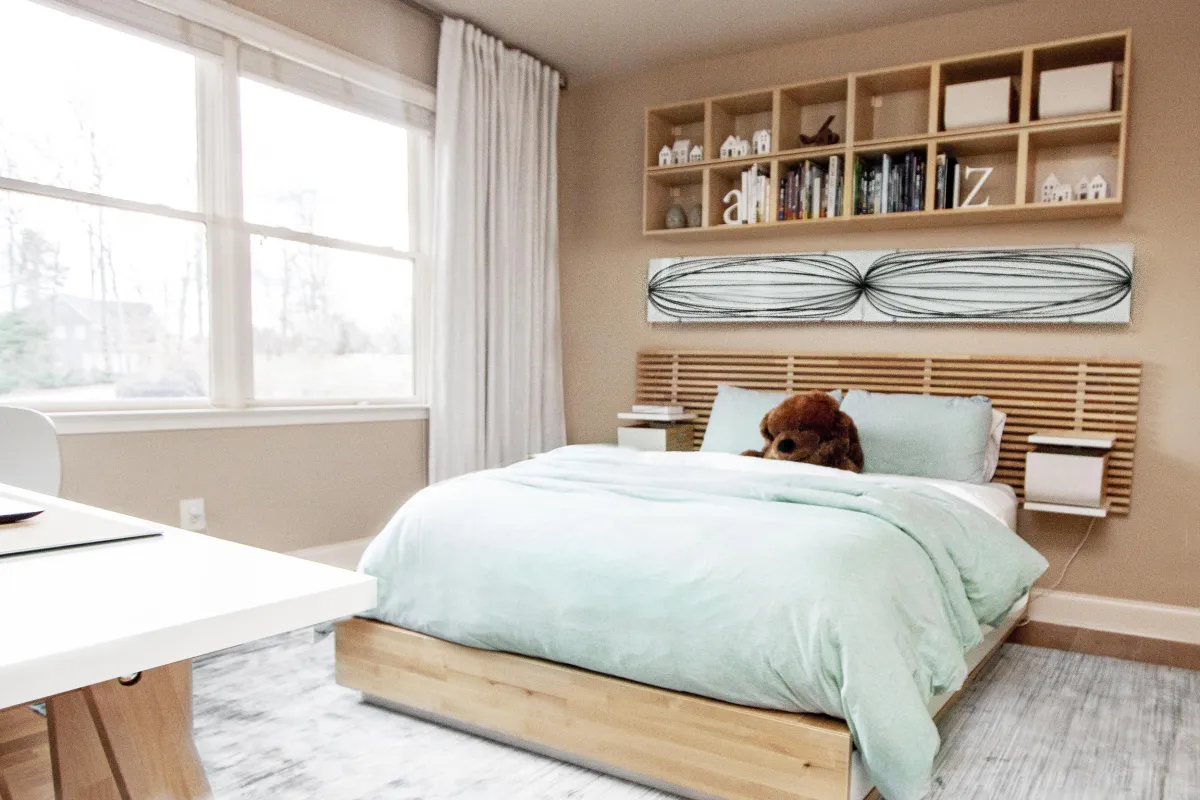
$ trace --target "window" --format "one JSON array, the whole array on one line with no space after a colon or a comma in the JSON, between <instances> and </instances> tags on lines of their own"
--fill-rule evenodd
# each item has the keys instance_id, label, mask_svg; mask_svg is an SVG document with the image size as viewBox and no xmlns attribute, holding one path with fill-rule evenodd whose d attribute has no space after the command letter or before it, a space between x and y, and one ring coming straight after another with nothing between
<instances>
[{"instance_id":1,"label":"window","mask_svg":"<svg viewBox=\"0 0 1200 800\"><path fill-rule=\"evenodd\" d=\"M422 394L417 354L423 281L418 216L430 113L405 99L313 66L313 53L289 61L279 39L259 44L130 0L59 0L51 7L29 0L0 2L0 401L58 410L271 406L413 402Z\"/></svg>"}]
</instances>

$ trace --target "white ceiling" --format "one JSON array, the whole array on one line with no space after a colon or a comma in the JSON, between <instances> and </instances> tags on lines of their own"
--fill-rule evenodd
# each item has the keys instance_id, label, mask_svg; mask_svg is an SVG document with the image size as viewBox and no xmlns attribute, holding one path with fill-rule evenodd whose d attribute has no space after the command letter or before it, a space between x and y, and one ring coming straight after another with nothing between
<instances>
[{"instance_id":1,"label":"white ceiling","mask_svg":"<svg viewBox=\"0 0 1200 800\"><path fill-rule=\"evenodd\" d=\"M680 0L427 0L426 4L471 21L515 46L534 53L566 73L571 82L586 82L656 66L745 50L775 43L820 37L1002 3L1012 0L691 0L687 3Z\"/></svg>"}]
</instances>

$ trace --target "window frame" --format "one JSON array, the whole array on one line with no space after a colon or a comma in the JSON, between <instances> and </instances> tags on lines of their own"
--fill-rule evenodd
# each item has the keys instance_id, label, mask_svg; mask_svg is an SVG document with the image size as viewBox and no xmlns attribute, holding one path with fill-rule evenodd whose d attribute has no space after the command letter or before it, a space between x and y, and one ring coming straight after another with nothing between
<instances>
[{"instance_id":1,"label":"window frame","mask_svg":"<svg viewBox=\"0 0 1200 800\"><path fill-rule=\"evenodd\" d=\"M260 78L240 68L243 46L256 47L385 96L433 112L433 89L249 13L205 0L155 0L145 6L146 26L132 25L97 14L90 7L103 7L105 0L32 0L77 17L188 52L196 58L198 207L193 211L117 198L0 176L0 189L204 224L209 285L209 389L207 398L136 398L118 401L28 403L52 416L63 434L427 418L430 274L432 132L381 116L373 110L316 96L297 87ZM251 308L251 239L254 235L411 261L413 281L413 392L410 396L377 398L263 399L254 398L254 347ZM240 80L243 76L314 100L396 125L408 135L410 250L371 245L246 221L243 210ZM212 28L221 36L223 51L219 55L154 35L152 23L164 11Z\"/></svg>"}]
</instances>

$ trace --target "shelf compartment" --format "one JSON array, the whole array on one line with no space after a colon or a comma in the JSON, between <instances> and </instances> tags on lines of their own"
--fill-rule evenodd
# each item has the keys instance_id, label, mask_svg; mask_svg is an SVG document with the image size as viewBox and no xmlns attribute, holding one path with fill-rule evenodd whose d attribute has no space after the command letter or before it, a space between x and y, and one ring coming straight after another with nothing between
<instances>
[{"instance_id":1,"label":"shelf compartment","mask_svg":"<svg viewBox=\"0 0 1200 800\"><path fill-rule=\"evenodd\" d=\"M773 221L775 209L776 166L761 158L757 161L719 166L709 167L705 212L705 225L710 228L741 229L760 227ZM756 165L767 166L771 172L768 190L768 209L765 223L734 225L725 225L724 216L727 206L724 199L730 190L742 188L742 172Z\"/></svg>"},{"instance_id":2,"label":"shelf compartment","mask_svg":"<svg viewBox=\"0 0 1200 800\"><path fill-rule=\"evenodd\" d=\"M936 154L951 154L957 158L961 171L960 198L965 201L980 177L980 173L973 172L968 176L967 169L992 168L992 173L988 176L971 202L973 207L977 207L987 199L987 207L1015 206L1023 195L1018 189L1019 133L997 135L956 137L950 136L939 140L936 145ZM953 175L950 175L947 190L947 208L936 209L936 203L927 207L937 210L968 211L971 208L953 208L950 199L953 195ZM930 172L935 199L937 195L937 165L936 158Z\"/></svg>"},{"instance_id":3,"label":"shelf compartment","mask_svg":"<svg viewBox=\"0 0 1200 800\"><path fill-rule=\"evenodd\" d=\"M1022 81L1024 61L1024 51L1014 50L986 54L941 62L937 68L939 72L937 107L937 131L946 131L945 123L946 87L953 85L1002 78L1010 80L1014 86L1014 98L1009 110L1009 124L1019 122L1021 105L1020 89ZM973 129L969 128L957 128L950 132L956 133Z\"/></svg>"},{"instance_id":4,"label":"shelf compartment","mask_svg":"<svg viewBox=\"0 0 1200 800\"><path fill-rule=\"evenodd\" d=\"M850 211L856 218L897 215L912 216L924 212L930 176L928 160L929 148L927 144L871 147L868 152L854 151L855 164L844 192L851 192ZM869 169L881 167L885 154L890 160L903 162L904 156L910 152L925 163L918 163L916 174L920 176L920 185L909 184L909 191L919 195L922 206L919 210L882 210L884 201L881 195L883 181L880 175L873 184L867 182L859 187L857 177L860 173L865 176ZM877 202L871 203L872 195L879 198ZM889 197L891 193L890 183L895 178L889 178Z\"/></svg>"},{"instance_id":5,"label":"shelf compartment","mask_svg":"<svg viewBox=\"0 0 1200 800\"><path fill-rule=\"evenodd\" d=\"M731 134L751 141L755 131L764 130L773 131L774 103L774 93L771 89L713 99L710 104L709 133L712 148L711 152L706 148L705 154L707 159L717 159L722 145ZM772 150L778 148L778 142L772 141Z\"/></svg>"},{"instance_id":6,"label":"shelf compartment","mask_svg":"<svg viewBox=\"0 0 1200 800\"><path fill-rule=\"evenodd\" d=\"M1041 74L1046 71L1111 62L1115 63L1113 80L1111 112L1123 112L1127 94L1126 87L1128 65L1129 31L1093 37L1089 37L1045 45L1032 48L1031 120L1040 120L1039 109Z\"/></svg>"},{"instance_id":7,"label":"shelf compartment","mask_svg":"<svg viewBox=\"0 0 1200 800\"><path fill-rule=\"evenodd\" d=\"M800 140L800 134L814 135L829 116L834 117L830 127L840 138L838 146L844 147L846 140L847 106L849 82L846 77L829 80L811 82L781 89L779 101L778 142L773 143L776 150L790 152L812 149L824 149L829 146L803 145Z\"/></svg>"},{"instance_id":8,"label":"shelf compartment","mask_svg":"<svg viewBox=\"0 0 1200 800\"><path fill-rule=\"evenodd\" d=\"M647 110L646 125L646 167L657 167L659 152L663 146L671 147L677 139L689 139L692 145L702 144L706 158L710 156L708 144L705 140L705 103L701 101L695 101Z\"/></svg>"},{"instance_id":9,"label":"shelf compartment","mask_svg":"<svg viewBox=\"0 0 1200 800\"><path fill-rule=\"evenodd\" d=\"M647 176L645 187L644 210L644 231L648 233L656 231L673 231L681 229L668 229L666 223L667 211L672 205L678 203L684 207L685 214L691 204L697 203L701 205L703 218L705 198L706 174L702 167L682 168Z\"/></svg>"},{"instance_id":10,"label":"shelf compartment","mask_svg":"<svg viewBox=\"0 0 1200 800\"><path fill-rule=\"evenodd\" d=\"M779 159L776 167L775 218L776 222L809 221L844 216L846 162L844 154L835 153L830 155L809 157L805 155ZM819 213L815 216L804 217L800 216L802 209L801 185L797 185L789 192L787 188L789 172L795 170L798 175L797 182L803 176L802 167L808 161L824 170L819 200ZM837 157L836 175L842 182L841 190L842 200L831 209L827 192L828 181L835 177L833 157ZM796 216L779 219L779 212L782 208L786 215L790 207L795 210ZM809 198L811 203L812 196L810 191Z\"/></svg>"},{"instance_id":11,"label":"shelf compartment","mask_svg":"<svg viewBox=\"0 0 1200 800\"><path fill-rule=\"evenodd\" d=\"M862 143L924 135L932 132L929 127L931 90L933 77L933 64L918 65L855 75L855 107L854 142Z\"/></svg>"},{"instance_id":12,"label":"shelf compartment","mask_svg":"<svg viewBox=\"0 0 1200 800\"><path fill-rule=\"evenodd\" d=\"M1118 121L1103 121L1087 124L1078 124L1032 130L1028 134L1028 153L1026 202L1044 208L1052 203L1043 202L1043 184L1052 173L1062 185L1072 187L1072 199L1077 203L1096 203L1101 201L1094 200L1078 201L1077 188L1081 180L1101 176L1107 183L1107 199L1120 201L1122 197L1122 124Z\"/></svg>"}]
</instances>

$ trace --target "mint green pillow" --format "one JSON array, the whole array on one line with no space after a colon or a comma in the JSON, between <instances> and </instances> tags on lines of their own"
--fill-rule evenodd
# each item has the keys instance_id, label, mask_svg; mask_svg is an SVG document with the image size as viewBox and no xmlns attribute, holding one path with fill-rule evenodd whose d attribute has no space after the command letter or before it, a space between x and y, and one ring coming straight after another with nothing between
<instances>
[{"instance_id":1,"label":"mint green pillow","mask_svg":"<svg viewBox=\"0 0 1200 800\"><path fill-rule=\"evenodd\" d=\"M973 483L987 483L987 453L992 417L991 400L983 397L939 397L923 395L878 393L851 389L846 395L840 408L855 421L864 455L864 472L944 479Z\"/></svg>"},{"instance_id":2,"label":"mint green pillow","mask_svg":"<svg viewBox=\"0 0 1200 800\"><path fill-rule=\"evenodd\" d=\"M761 420L769 411L795 393L751 390L727 385L719 385L700 450L704 452L718 452L739 454L747 450L760 450L764 444L760 429ZM837 400L841 401L841 390L835 390L829 393Z\"/></svg>"}]
</instances>

